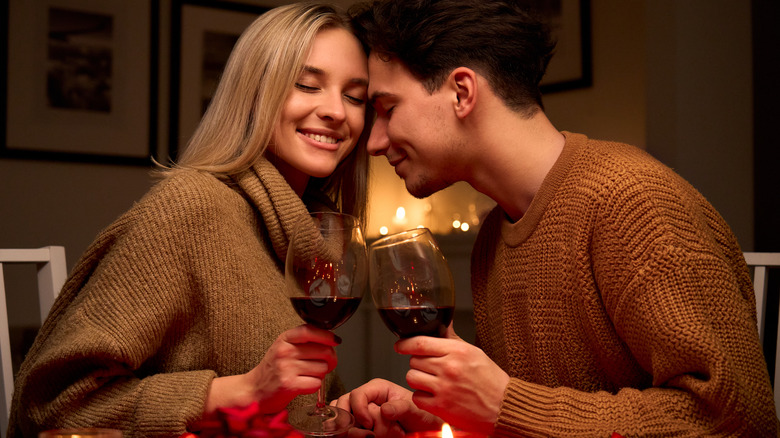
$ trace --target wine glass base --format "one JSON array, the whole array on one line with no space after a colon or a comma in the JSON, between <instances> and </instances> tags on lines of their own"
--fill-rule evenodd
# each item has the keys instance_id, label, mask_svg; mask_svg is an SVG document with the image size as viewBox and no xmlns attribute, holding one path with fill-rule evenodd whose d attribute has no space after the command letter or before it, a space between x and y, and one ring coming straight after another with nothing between
<instances>
[{"instance_id":1,"label":"wine glass base","mask_svg":"<svg viewBox=\"0 0 780 438\"><path fill-rule=\"evenodd\" d=\"M288 421L291 426L306 436L315 437L332 437L346 433L354 424L354 416L348 411L332 406L325 406L321 408L314 406L307 406L295 409L289 412Z\"/></svg>"}]
</instances>

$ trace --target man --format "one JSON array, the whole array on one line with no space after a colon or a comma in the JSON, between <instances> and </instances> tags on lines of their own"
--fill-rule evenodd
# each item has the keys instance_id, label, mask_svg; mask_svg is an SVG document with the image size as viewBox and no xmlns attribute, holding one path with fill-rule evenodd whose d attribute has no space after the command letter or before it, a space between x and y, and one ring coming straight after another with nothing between
<instances>
[{"instance_id":1,"label":"man","mask_svg":"<svg viewBox=\"0 0 780 438\"><path fill-rule=\"evenodd\" d=\"M395 351L411 356L407 382L414 392L377 379L339 399L338 405L352 408L359 422L377 435L439 426L441 419L458 428L494 436L610 436L614 431L625 436L776 436L778 427L766 365L757 336L755 301L742 252L727 224L701 195L678 175L637 148L558 131L545 116L538 86L554 47L545 28L510 0L388 0L360 6L350 11L359 37L369 48L369 96L378 114L367 146L373 155L385 155L412 194L423 198L462 179L498 203L483 223L472 253L472 281L478 348L451 335L447 338L419 337L398 341Z\"/></svg>"}]
</instances>

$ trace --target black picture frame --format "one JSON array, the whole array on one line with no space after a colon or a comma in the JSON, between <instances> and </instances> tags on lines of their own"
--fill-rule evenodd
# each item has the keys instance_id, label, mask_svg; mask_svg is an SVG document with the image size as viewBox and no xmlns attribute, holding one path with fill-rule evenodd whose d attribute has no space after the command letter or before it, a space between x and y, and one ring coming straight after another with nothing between
<instances>
[{"instance_id":1,"label":"black picture frame","mask_svg":"<svg viewBox=\"0 0 780 438\"><path fill-rule=\"evenodd\" d=\"M554 5L547 10L547 17L557 41L555 53L549 64L547 72L540 85L543 94L547 94L589 87L593 85L592 58L591 21L591 9L590 0L554 0L540 3Z\"/></svg>"},{"instance_id":2,"label":"black picture frame","mask_svg":"<svg viewBox=\"0 0 780 438\"><path fill-rule=\"evenodd\" d=\"M232 47L231 38L233 43L250 23L270 8L244 3L208 0L173 0L171 15L171 40L169 122L169 141L168 148L169 160L174 161L194 131L207 104L208 99L215 89L221 71ZM205 55L208 51L214 59L207 60ZM205 46L211 43L212 47L207 51Z\"/></svg>"},{"instance_id":3,"label":"black picture frame","mask_svg":"<svg viewBox=\"0 0 780 438\"><path fill-rule=\"evenodd\" d=\"M149 166L157 155L159 16L159 0L144 0L129 2L122 0L107 0L98 3L84 0L49 0L39 1L11 0L0 11L0 25L6 42L0 51L0 158ZM109 22L108 31L89 26ZM105 98L99 104L96 95ZM91 34L92 38L84 38L83 34Z\"/></svg>"}]
</instances>

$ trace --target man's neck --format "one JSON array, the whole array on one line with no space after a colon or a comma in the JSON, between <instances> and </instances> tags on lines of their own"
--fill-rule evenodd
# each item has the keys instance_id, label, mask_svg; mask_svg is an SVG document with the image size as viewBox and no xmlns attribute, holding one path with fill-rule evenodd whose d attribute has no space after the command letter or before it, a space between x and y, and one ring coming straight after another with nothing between
<instances>
[{"instance_id":1,"label":"man's neck","mask_svg":"<svg viewBox=\"0 0 780 438\"><path fill-rule=\"evenodd\" d=\"M469 182L474 188L495 200L513 221L517 221L525 214L547 175L560 155L565 142L563 135L554 127L541 110L528 119L514 112L498 110L483 114L477 141L481 143L478 148L482 154Z\"/></svg>"}]
</instances>

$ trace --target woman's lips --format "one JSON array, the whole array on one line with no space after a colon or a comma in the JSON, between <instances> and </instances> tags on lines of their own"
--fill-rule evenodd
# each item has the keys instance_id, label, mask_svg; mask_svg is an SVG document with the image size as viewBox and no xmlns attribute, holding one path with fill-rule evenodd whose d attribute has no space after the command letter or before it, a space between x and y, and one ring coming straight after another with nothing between
<instances>
[{"instance_id":1,"label":"woman's lips","mask_svg":"<svg viewBox=\"0 0 780 438\"><path fill-rule=\"evenodd\" d=\"M343 142L343 138L335 135L311 132L309 131L300 131L299 129L298 134L302 136L305 140L314 146L324 149L333 151L338 150L339 146Z\"/></svg>"}]
</instances>

